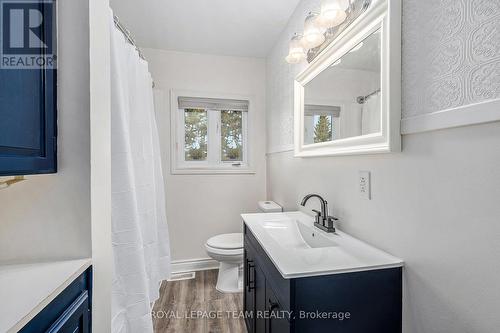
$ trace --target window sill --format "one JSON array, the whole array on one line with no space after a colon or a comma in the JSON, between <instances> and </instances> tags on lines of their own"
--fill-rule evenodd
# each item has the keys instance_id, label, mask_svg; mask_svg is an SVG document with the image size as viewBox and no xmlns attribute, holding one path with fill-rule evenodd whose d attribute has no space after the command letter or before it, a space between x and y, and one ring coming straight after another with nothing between
<instances>
[{"instance_id":1,"label":"window sill","mask_svg":"<svg viewBox=\"0 0 500 333\"><path fill-rule=\"evenodd\" d=\"M256 174L255 170L246 168L240 169L211 169L205 168L207 169L185 168L176 168L171 171L171 175L207 175L230 174Z\"/></svg>"}]
</instances>

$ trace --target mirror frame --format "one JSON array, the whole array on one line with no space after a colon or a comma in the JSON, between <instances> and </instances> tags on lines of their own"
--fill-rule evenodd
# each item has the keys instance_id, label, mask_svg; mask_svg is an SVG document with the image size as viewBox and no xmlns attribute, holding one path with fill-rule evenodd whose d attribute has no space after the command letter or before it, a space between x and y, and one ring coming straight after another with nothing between
<instances>
[{"instance_id":1,"label":"mirror frame","mask_svg":"<svg viewBox=\"0 0 500 333\"><path fill-rule=\"evenodd\" d=\"M296 157L309 157L382 153L397 152L401 151L401 136L400 132L401 112L401 0L373 0L367 10L359 17L314 59L296 78L294 84L294 152ZM381 38L381 132L312 144L304 144L304 86L336 61L346 55L350 50L379 29Z\"/></svg>"}]
</instances>

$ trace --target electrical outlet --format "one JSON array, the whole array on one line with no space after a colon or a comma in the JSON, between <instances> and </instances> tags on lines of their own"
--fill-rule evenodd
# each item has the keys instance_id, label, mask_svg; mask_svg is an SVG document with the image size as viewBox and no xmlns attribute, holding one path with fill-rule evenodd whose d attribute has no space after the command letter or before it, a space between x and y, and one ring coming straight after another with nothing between
<instances>
[{"instance_id":1,"label":"electrical outlet","mask_svg":"<svg viewBox=\"0 0 500 333\"><path fill-rule=\"evenodd\" d=\"M362 197L368 200L371 200L370 172L368 171L360 171L359 174L359 190Z\"/></svg>"}]
</instances>

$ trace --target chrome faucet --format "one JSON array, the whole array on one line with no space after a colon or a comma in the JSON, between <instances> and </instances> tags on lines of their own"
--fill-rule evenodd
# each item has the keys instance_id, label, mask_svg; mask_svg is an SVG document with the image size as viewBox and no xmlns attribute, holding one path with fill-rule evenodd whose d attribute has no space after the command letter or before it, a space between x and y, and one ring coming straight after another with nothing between
<instances>
[{"instance_id":1,"label":"chrome faucet","mask_svg":"<svg viewBox=\"0 0 500 333\"><path fill-rule=\"evenodd\" d=\"M315 226L324 231L330 233L335 233L334 221L338 220L337 218L328 215L328 210L327 201L323 199L320 195L316 194L308 194L301 200L301 205L304 206L310 198L315 197L319 199L321 203L321 211L315 210L311 210L316 213L314 226Z\"/></svg>"}]
</instances>

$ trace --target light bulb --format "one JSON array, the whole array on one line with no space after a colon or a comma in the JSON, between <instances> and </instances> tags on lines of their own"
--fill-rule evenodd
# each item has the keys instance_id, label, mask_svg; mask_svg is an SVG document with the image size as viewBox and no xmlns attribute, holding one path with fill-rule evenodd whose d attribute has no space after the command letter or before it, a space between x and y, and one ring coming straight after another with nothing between
<instances>
[{"instance_id":1,"label":"light bulb","mask_svg":"<svg viewBox=\"0 0 500 333\"><path fill-rule=\"evenodd\" d=\"M317 21L318 15L310 12L308 16L306 17L304 25L304 34L302 40L302 46L306 49L311 49L316 47L322 44L325 40L324 31Z\"/></svg>"},{"instance_id":2,"label":"light bulb","mask_svg":"<svg viewBox=\"0 0 500 333\"><path fill-rule=\"evenodd\" d=\"M306 53L301 43L302 36L296 33L291 39L289 45L289 53L285 59L288 63L292 64L296 64L301 62L302 61L306 58Z\"/></svg>"},{"instance_id":3,"label":"light bulb","mask_svg":"<svg viewBox=\"0 0 500 333\"><path fill-rule=\"evenodd\" d=\"M303 61L301 60L304 60L304 57L296 55L287 55L285 59L289 64L297 64Z\"/></svg>"},{"instance_id":4,"label":"light bulb","mask_svg":"<svg viewBox=\"0 0 500 333\"><path fill-rule=\"evenodd\" d=\"M321 0L321 13L318 18L318 22L322 27L326 29L334 27L339 25L344 22L347 17L346 10L349 5L349 1L339 0ZM344 2L347 2L347 7L346 5Z\"/></svg>"},{"instance_id":5,"label":"light bulb","mask_svg":"<svg viewBox=\"0 0 500 333\"><path fill-rule=\"evenodd\" d=\"M346 12L350 5L350 0L336 0L339 4L340 8Z\"/></svg>"}]
</instances>

